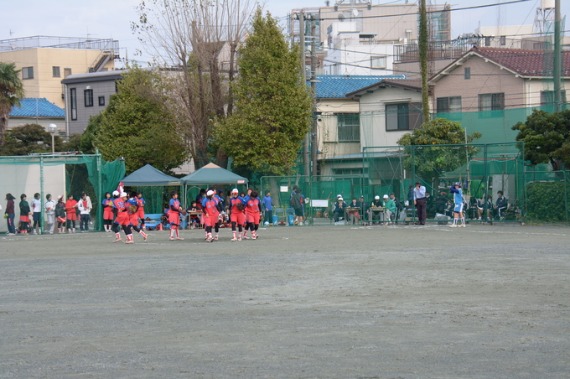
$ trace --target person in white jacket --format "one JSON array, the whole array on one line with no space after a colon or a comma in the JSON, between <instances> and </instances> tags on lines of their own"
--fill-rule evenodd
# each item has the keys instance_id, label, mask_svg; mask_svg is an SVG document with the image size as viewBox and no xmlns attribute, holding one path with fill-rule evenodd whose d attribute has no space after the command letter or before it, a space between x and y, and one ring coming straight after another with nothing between
<instances>
[{"instance_id":1,"label":"person in white jacket","mask_svg":"<svg viewBox=\"0 0 570 379\"><path fill-rule=\"evenodd\" d=\"M90 217L90 213L92 209L92 204L90 198L86 193L82 193L81 198L78 203L78 208L80 212L80 230L83 232L87 232L89 229Z\"/></svg>"},{"instance_id":2,"label":"person in white jacket","mask_svg":"<svg viewBox=\"0 0 570 379\"><path fill-rule=\"evenodd\" d=\"M47 194L46 197L46 202L44 203L44 207L45 213L47 220L46 226L46 230L49 234L53 234L54 230L55 220L55 207L56 203L52 200L52 198L51 194Z\"/></svg>"}]
</instances>

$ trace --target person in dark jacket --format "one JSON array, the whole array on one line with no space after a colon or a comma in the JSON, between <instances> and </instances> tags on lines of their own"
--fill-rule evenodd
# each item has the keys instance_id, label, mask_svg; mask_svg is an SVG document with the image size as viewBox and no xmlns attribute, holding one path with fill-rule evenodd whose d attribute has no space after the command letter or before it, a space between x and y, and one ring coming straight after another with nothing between
<instances>
[{"instance_id":1,"label":"person in dark jacket","mask_svg":"<svg viewBox=\"0 0 570 379\"><path fill-rule=\"evenodd\" d=\"M14 217L15 219L14 201L15 197L10 193L7 193L5 198L7 202L5 212L5 217L7 221L8 235L15 235L16 231L15 232Z\"/></svg>"},{"instance_id":2,"label":"person in dark jacket","mask_svg":"<svg viewBox=\"0 0 570 379\"><path fill-rule=\"evenodd\" d=\"M27 195L23 194L20 196L21 200L19 204L20 214L20 223L19 232L22 234L27 234L29 230L30 218L30 214L31 212L29 204L27 201Z\"/></svg>"}]
</instances>

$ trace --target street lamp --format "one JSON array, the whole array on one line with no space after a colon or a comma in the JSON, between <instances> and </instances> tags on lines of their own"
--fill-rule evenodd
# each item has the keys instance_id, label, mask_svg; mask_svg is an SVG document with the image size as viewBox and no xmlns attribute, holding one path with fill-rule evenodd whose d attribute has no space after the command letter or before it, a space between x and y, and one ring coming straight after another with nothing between
<instances>
[{"instance_id":1,"label":"street lamp","mask_svg":"<svg viewBox=\"0 0 570 379\"><path fill-rule=\"evenodd\" d=\"M58 128L57 125L52 123L53 124L49 124L48 128L51 135L51 139L52 155L56 154L55 153L55 142L54 138Z\"/></svg>"}]
</instances>

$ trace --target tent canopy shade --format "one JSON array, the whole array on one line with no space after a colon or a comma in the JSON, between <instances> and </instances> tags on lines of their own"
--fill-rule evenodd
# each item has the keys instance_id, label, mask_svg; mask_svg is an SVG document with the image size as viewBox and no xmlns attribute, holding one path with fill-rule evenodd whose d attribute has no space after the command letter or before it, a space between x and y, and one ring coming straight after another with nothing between
<instances>
[{"instance_id":1,"label":"tent canopy shade","mask_svg":"<svg viewBox=\"0 0 570 379\"><path fill-rule=\"evenodd\" d=\"M122 181L125 186L178 186L181 184L180 179L167 175L155 168L151 165L147 164L124 178Z\"/></svg>"},{"instance_id":2,"label":"tent canopy shade","mask_svg":"<svg viewBox=\"0 0 570 379\"><path fill-rule=\"evenodd\" d=\"M180 179L181 182L186 185L204 185L227 184L246 184L248 180L230 171L220 167L213 163L209 163L198 170Z\"/></svg>"}]
</instances>

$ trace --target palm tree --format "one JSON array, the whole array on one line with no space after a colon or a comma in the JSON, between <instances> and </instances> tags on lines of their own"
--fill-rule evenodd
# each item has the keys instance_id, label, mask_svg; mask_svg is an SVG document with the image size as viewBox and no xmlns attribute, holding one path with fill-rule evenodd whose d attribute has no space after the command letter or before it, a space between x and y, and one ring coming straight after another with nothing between
<instances>
[{"instance_id":1,"label":"palm tree","mask_svg":"<svg viewBox=\"0 0 570 379\"><path fill-rule=\"evenodd\" d=\"M0 62L0 146L3 146L4 142L5 132L7 125L10 112L13 106L20 104L20 100L24 97L23 85L19 76L20 70L17 70L14 63L6 63Z\"/></svg>"}]
</instances>

